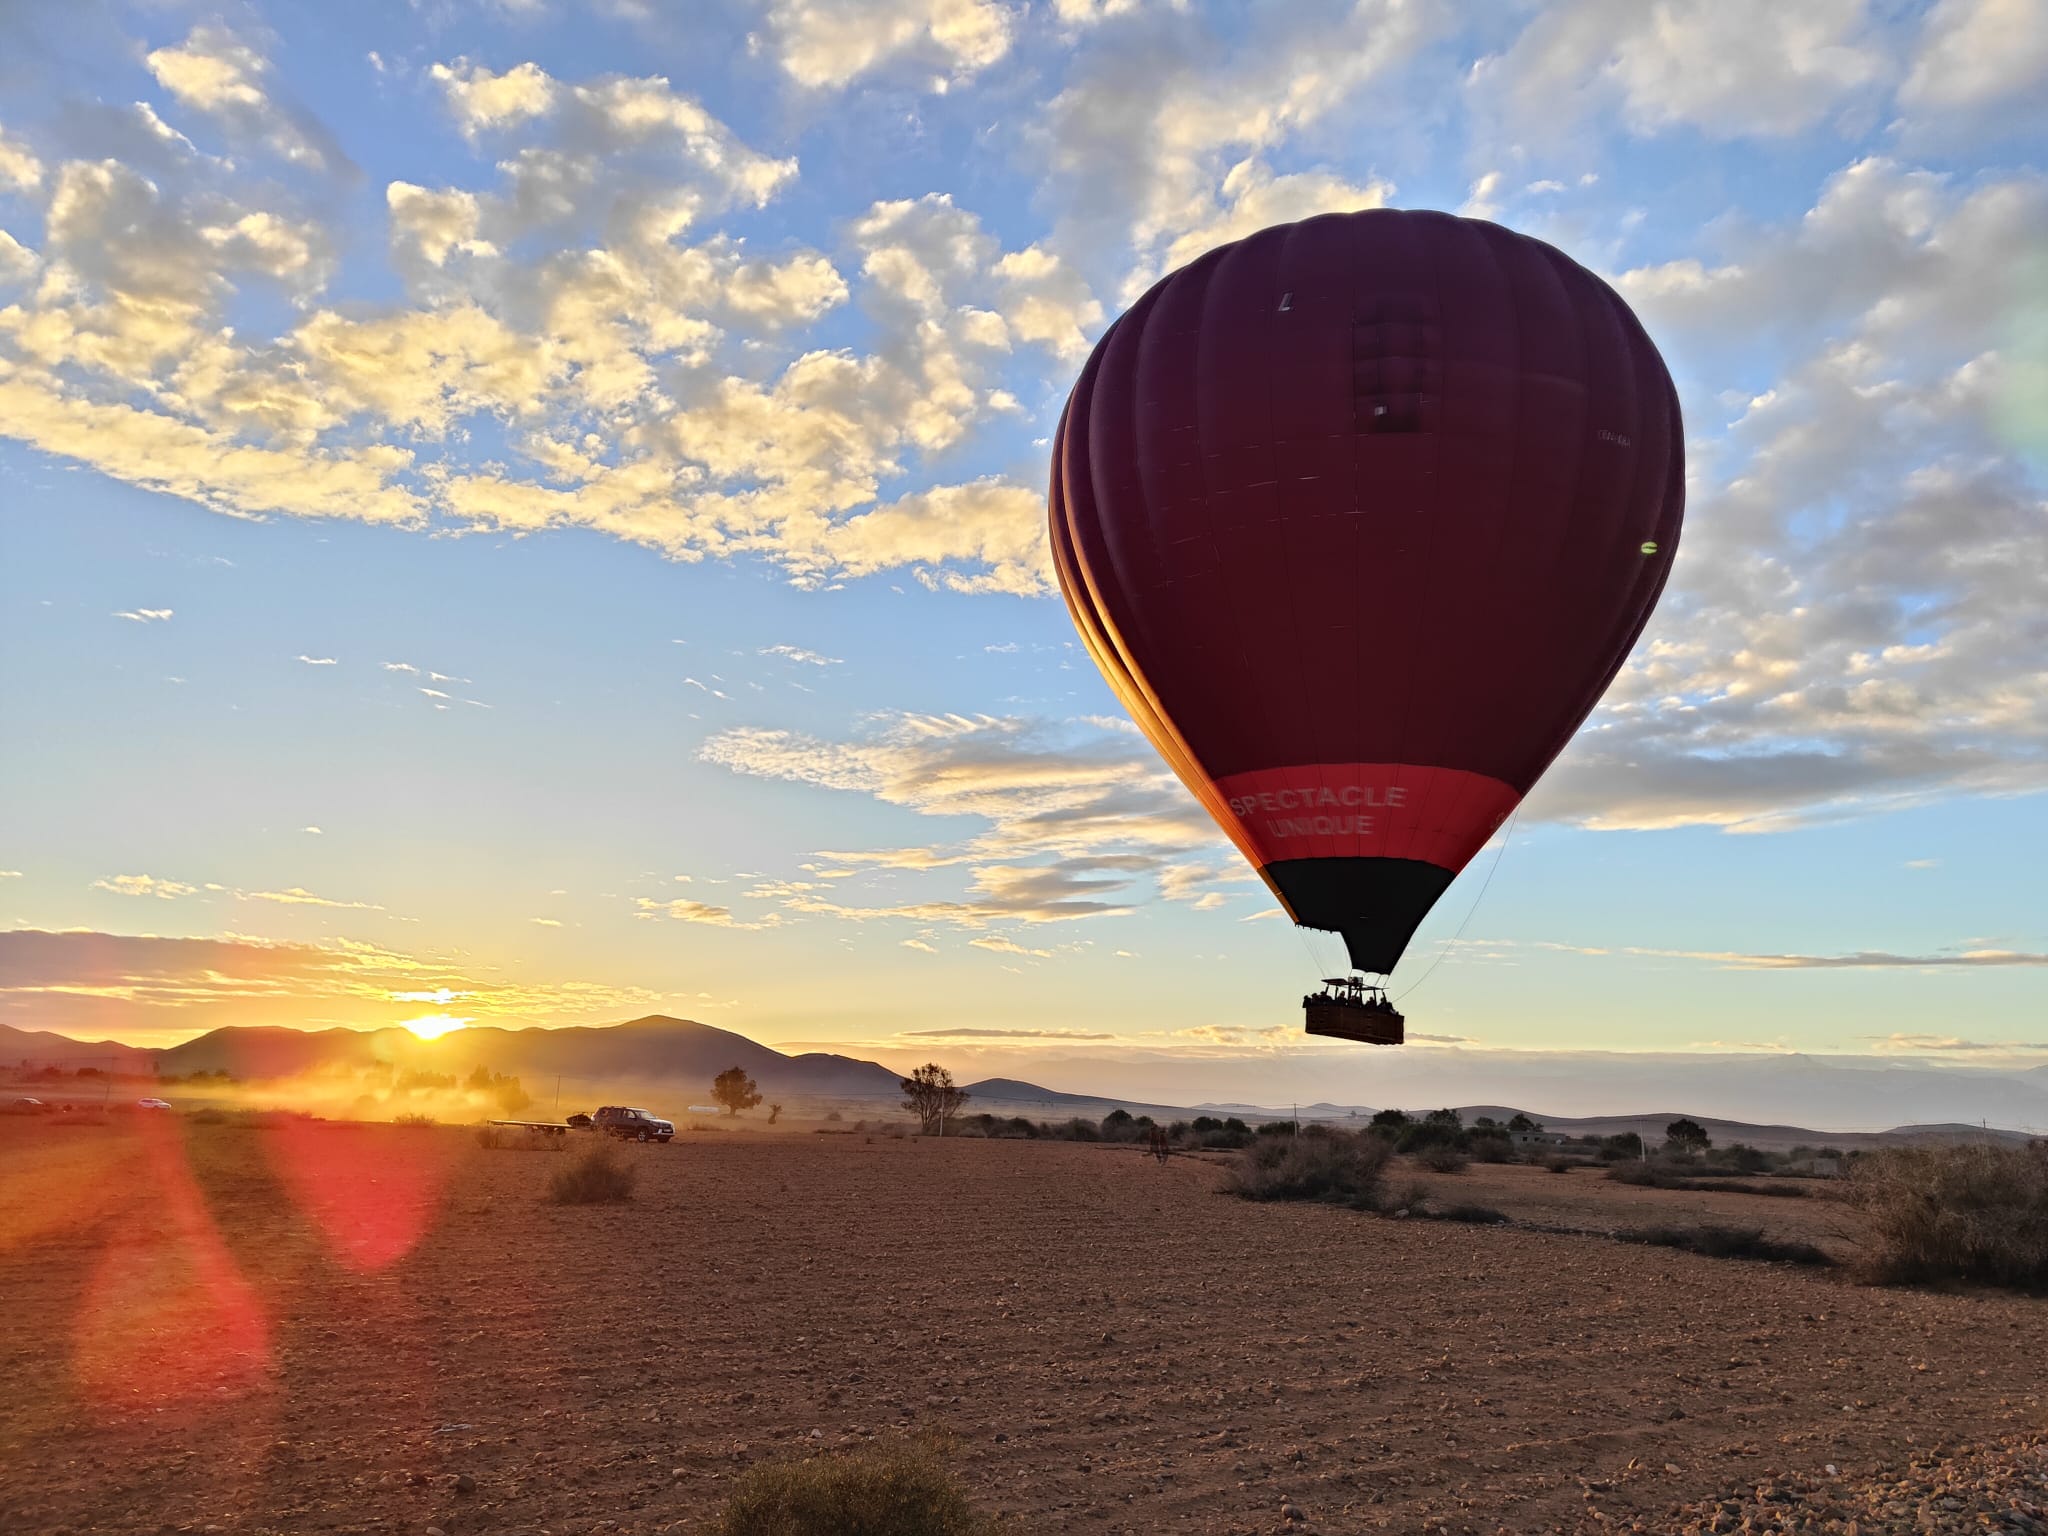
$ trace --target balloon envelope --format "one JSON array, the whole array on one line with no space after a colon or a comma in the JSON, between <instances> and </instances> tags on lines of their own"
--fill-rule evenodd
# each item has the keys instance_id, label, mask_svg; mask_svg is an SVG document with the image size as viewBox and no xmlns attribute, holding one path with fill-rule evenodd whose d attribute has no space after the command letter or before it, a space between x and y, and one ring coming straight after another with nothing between
<instances>
[{"instance_id":1,"label":"balloon envelope","mask_svg":"<svg viewBox=\"0 0 2048 1536\"><path fill-rule=\"evenodd\" d=\"M1127 710L1301 925L1340 932L1358 970L1391 971L1426 911L1520 801L1596 704L1648 620L1677 548L1684 496L1678 399L1660 357L1630 310L1607 285L1550 246L1492 224L1434 212L1373 210L1278 226L1217 249L1161 280L1102 336L1071 394L1053 447L1050 532L1060 582L1081 637Z\"/></svg>"}]
</instances>

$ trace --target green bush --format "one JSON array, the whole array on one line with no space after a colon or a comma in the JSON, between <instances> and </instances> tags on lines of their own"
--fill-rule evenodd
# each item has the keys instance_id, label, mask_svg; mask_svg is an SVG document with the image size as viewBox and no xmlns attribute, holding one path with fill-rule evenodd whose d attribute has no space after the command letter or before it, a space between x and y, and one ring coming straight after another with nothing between
<instances>
[{"instance_id":1,"label":"green bush","mask_svg":"<svg viewBox=\"0 0 2048 1536\"><path fill-rule=\"evenodd\" d=\"M1259 1137L1239 1154L1228 1173L1226 1189L1250 1200L1310 1200L1345 1204L1357 1209L1374 1209L1390 1152L1381 1138L1338 1133L1314 1137Z\"/></svg>"},{"instance_id":2,"label":"green bush","mask_svg":"<svg viewBox=\"0 0 2048 1536\"><path fill-rule=\"evenodd\" d=\"M982 1536L995 1530L994 1522L977 1513L929 1444L897 1443L863 1450L753 1467L741 1476L722 1513L718 1529L725 1536Z\"/></svg>"},{"instance_id":3,"label":"green bush","mask_svg":"<svg viewBox=\"0 0 2048 1536\"><path fill-rule=\"evenodd\" d=\"M2026 1289L2048 1289L2048 1142L2036 1141L2024 1146L1973 1145L1883 1148L1857 1160L1849 1175L1849 1199L1864 1212L1872 1230L1860 1267L1869 1278L1885 1283L1961 1279Z\"/></svg>"},{"instance_id":4,"label":"green bush","mask_svg":"<svg viewBox=\"0 0 2048 1536\"><path fill-rule=\"evenodd\" d=\"M556 1171L550 1179L550 1196L554 1203L572 1205L624 1203L631 1200L637 1180L638 1169L622 1161L611 1146L600 1143L566 1166Z\"/></svg>"}]
</instances>

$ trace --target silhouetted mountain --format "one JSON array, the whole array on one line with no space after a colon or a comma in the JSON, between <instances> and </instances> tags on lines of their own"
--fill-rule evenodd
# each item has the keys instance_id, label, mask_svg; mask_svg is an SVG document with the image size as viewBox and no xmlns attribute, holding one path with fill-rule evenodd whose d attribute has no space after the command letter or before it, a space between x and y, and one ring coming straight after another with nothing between
<instances>
[{"instance_id":1,"label":"silhouetted mountain","mask_svg":"<svg viewBox=\"0 0 2048 1536\"><path fill-rule=\"evenodd\" d=\"M827 1053L783 1054L737 1034L694 1021L654 1015L616 1025L513 1029L472 1027L427 1041L400 1027L371 1031L233 1027L216 1030L155 1055L160 1072L226 1071L246 1080L279 1078L336 1067L363 1067L377 1062L461 1074L478 1065L525 1079L531 1089L555 1075L580 1080L652 1080L685 1084L701 1096L717 1074L737 1065L748 1071L764 1093L862 1098L896 1095L899 1076L876 1063Z\"/></svg>"},{"instance_id":2,"label":"silhouetted mountain","mask_svg":"<svg viewBox=\"0 0 2048 1536\"><path fill-rule=\"evenodd\" d=\"M26 1030L0 1024L0 1066L13 1066L19 1063L60 1064L66 1071L88 1066L124 1070L147 1070L151 1053L147 1050L110 1041L85 1042L48 1031Z\"/></svg>"}]
</instances>

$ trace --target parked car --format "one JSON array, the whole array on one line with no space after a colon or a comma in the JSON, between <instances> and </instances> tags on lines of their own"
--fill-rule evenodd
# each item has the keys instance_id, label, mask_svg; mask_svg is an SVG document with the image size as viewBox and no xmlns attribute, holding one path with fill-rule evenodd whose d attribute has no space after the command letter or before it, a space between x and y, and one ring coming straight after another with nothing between
<instances>
[{"instance_id":1,"label":"parked car","mask_svg":"<svg viewBox=\"0 0 2048 1536\"><path fill-rule=\"evenodd\" d=\"M136 1108L146 1110L167 1111L173 1107L168 1101L159 1098L144 1098L136 1101Z\"/></svg>"},{"instance_id":2,"label":"parked car","mask_svg":"<svg viewBox=\"0 0 2048 1536\"><path fill-rule=\"evenodd\" d=\"M644 1109L614 1106L606 1106L598 1109L592 1118L594 1127L604 1134L623 1140L668 1142L676 1132L672 1122L656 1117Z\"/></svg>"},{"instance_id":3,"label":"parked car","mask_svg":"<svg viewBox=\"0 0 2048 1536\"><path fill-rule=\"evenodd\" d=\"M12 1099L6 1107L9 1113L29 1114L40 1113L48 1107L38 1098L28 1096L19 1096Z\"/></svg>"}]
</instances>

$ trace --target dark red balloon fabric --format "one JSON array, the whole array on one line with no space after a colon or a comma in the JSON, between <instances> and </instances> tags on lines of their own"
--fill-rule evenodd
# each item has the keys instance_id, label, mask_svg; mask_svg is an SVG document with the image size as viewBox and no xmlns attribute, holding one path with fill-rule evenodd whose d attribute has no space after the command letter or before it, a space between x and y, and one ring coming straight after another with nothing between
<instances>
[{"instance_id":1,"label":"dark red balloon fabric","mask_svg":"<svg viewBox=\"0 0 2048 1536\"><path fill-rule=\"evenodd\" d=\"M1490 223L1433 212L1370 210L1275 227L1214 250L1159 282L1103 335L1072 392L1053 445L1050 539L1061 584L1082 639L1136 721L1301 924L1343 933L1357 969L1389 972L1429 907L1506 818L1591 711L1645 626L1677 549L1685 490L1680 406L1662 361L1631 311L1609 287L1551 246Z\"/></svg>"}]
</instances>

